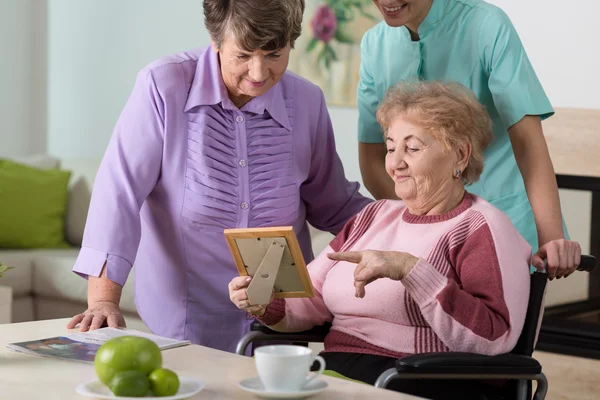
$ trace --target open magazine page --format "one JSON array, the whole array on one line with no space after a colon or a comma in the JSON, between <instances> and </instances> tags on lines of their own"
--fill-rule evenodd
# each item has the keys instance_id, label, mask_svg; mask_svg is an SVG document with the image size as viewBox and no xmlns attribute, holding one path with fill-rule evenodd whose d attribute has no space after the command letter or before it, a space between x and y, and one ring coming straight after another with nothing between
<instances>
[{"instance_id":1,"label":"open magazine page","mask_svg":"<svg viewBox=\"0 0 600 400\"><path fill-rule=\"evenodd\" d=\"M101 344L84 343L70 339L69 337L61 336L31 341L8 344L7 349L38 356L63 359L73 361L89 363L93 363L95 355Z\"/></svg>"},{"instance_id":2,"label":"open magazine page","mask_svg":"<svg viewBox=\"0 0 600 400\"><path fill-rule=\"evenodd\" d=\"M6 347L12 350L24 353L46 357L56 358L79 362L89 363L93 363L95 355L99 347L105 342L112 338L120 336L139 336L147 338L155 342L159 347L162 350L189 344L191 342L167 338L139 331L131 330L125 330L113 328L102 328L97 330L88 332L73 332L63 336L42 339L8 344Z\"/></svg>"},{"instance_id":3,"label":"open magazine page","mask_svg":"<svg viewBox=\"0 0 600 400\"><path fill-rule=\"evenodd\" d=\"M125 330L121 329L107 327L92 331L84 332L74 332L67 335L70 339L81 342L96 344L102 344L112 338L122 336L140 336L154 341L162 351L163 350L188 344L191 342L168 338L144 332L129 329Z\"/></svg>"}]
</instances>

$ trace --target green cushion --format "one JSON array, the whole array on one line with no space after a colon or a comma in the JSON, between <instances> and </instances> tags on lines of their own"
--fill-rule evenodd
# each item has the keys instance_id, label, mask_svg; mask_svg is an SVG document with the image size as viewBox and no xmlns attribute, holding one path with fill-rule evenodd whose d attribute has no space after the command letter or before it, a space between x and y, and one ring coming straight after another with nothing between
<instances>
[{"instance_id":1,"label":"green cushion","mask_svg":"<svg viewBox=\"0 0 600 400\"><path fill-rule=\"evenodd\" d=\"M329 376L354 382L363 384L367 384L366 383L361 381L348 378L334 371L330 370L324 370L323 373L323 375Z\"/></svg>"},{"instance_id":2,"label":"green cushion","mask_svg":"<svg viewBox=\"0 0 600 400\"><path fill-rule=\"evenodd\" d=\"M71 172L55 169L39 169L4 159L0 159L0 248L65 248L69 246L65 239L65 219L68 196L68 185Z\"/></svg>"}]
</instances>

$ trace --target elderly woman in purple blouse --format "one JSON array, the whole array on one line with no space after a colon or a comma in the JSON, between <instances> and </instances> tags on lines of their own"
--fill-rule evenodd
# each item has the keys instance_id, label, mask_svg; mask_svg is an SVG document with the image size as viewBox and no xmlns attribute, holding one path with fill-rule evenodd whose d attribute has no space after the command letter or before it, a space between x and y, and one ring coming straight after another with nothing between
<instances>
[{"instance_id":1,"label":"elderly woman in purple blouse","mask_svg":"<svg viewBox=\"0 0 600 400\"><path fill-rule=\"evenodd\" d=\"M134 264L136 305L140 316L154 333L233 352L236 341L248 330L251 321L245 312L237 309L229 300L227 284L237 273L223 234L223 229L238 227L293 226L307 262L313 259L307 221L319 229L337 234L347 221L371 201L358 194L359 185L346 180L341 162L336 152L332 127L322 92L314 85L286 70L291 49L300 34L304 0L204 0L205 25L212 39L212 46L159 59L140 71L131 95L121 115L98 172L89 211L82 248L73 270L88 279L88 309L71 320L68 327L84 330L125 324L119 306L121 290Z\"/></svg>"}]
</instances>

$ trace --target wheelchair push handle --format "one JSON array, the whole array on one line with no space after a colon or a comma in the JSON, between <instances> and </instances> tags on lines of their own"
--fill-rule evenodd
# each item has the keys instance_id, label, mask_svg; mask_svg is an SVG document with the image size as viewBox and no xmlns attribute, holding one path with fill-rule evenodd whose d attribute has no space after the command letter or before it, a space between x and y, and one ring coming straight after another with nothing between
<instances>
[{"instance_id":1,"label":"wheelchair push handle","mask_svg":"<svg viewBox=\"0 0 600 400\"><path fill-rule=\"evenodd\" d=\"M596 265L596 260L595 256L589 255L581 255L580 263L578 267L577 268L578 271L585 271L589 272L595 269ZM544 262L543 271L547 271L547 260L544 260Z\"/></svg>"},{"instance_id":2,"label":"wheelchair push handle","mask_svg":"<svg viewBox=\"0 0 600 400\"><path fill-rule=\"evenodd\" d=\"M579 271L589 271L587 272L594 270L596 266L596 259L594 256L590 255L581 255L581 258L580 263L577 269Z\"/></svg>"}]
</instances>

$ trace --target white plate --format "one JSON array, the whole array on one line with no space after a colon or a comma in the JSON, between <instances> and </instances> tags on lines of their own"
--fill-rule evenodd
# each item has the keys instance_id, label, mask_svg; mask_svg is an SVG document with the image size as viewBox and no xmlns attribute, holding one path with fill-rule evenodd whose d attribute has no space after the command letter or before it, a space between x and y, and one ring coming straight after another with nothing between
<instances>
[{"instance_id":1,"label":"white plate","mask_svg":"<svg viewBox=\"0 0 600 400\"><path fill-rule=\"evenodd\" d=\"M325 381L317 379L312 381L302 389L298 391L267 391L261 381L259 377L254 377L242 381L237 384L242 389L267 399L298 399L308 397L318 393L326 389L328 385Z\"/></svg>"},{"instance_id":2,"label":"white plate","mask_svg":"<svg viewBox=\"0 0 600 400\"><path fill-rule=\"evenodd\" d=\"M97 379L87 382L85 382L77 386L76 392L82 395L95 398L104 399L135 400L139 399L139 397L125 397L115 396L109 388ZM148 399L174 400L190 398L202 390L204 386L203 382L195 378L179 377L180 385L178 392L173 396L155 397L150 394L143 398Z\"/></svg>"}]
</instances>

